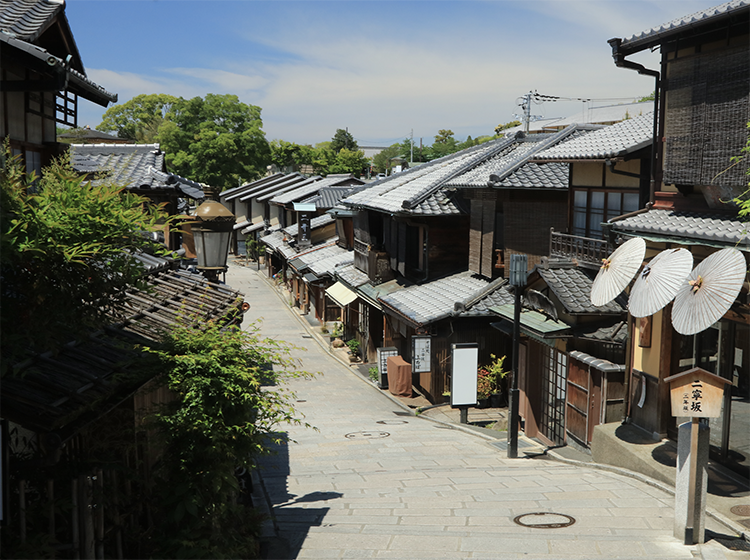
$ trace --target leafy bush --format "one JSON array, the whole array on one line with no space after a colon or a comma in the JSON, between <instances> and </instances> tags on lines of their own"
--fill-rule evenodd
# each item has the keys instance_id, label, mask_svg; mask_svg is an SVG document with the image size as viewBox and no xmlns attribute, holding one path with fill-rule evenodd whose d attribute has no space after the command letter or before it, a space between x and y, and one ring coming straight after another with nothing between
<instances>
[{"instance_id":1,"label":"leafy bush","mask_svg":"<svg viewBox=\"0 0 750 560\"><path fill-rule=\"evenodd\" d=\"M269 452L269 444L282 442L278 427L282 423L301 424L292 403L296 395L279 384L285 379L311 375L298 369L298 363L291 358L291 347L282 342L261 337L257 322L247 331L225 330L214 324L208 324L203 331L188 327L176 327L167 336L163 344L146 349L158 359L158 367L164 371L159 380L177 396L176 400L167 404L152 418L153 425L163 442L163 454L155 469L156 482L153 508L158 514L153 516L157 523L154 539L156 557L203 558L247 558L257 553L257 521L241 503L243 498L235 472L237 468L251 469L255 458Z\"/></svg>"},{"instance_id":2,"label":"leafy bush","mask_svg":"<svg viewBox=\"0 0 750 560\"><path fill-rule=\"evenodd\" d=\"M354 355L358 355L360 346L360 342L355 339L352 339L346 342L346 343L350 350L353 356Z\"/></svg>"},{"instance_id":3,"label":"leafy bush","mask_svg":"<svg viewBox=\"0 0 750 560\"><path fill-rule=\"evenodd\" d=\"M373 366L368 369L369 379L374 382L377 382L379 379L379 372L378 368Z\"/></svg>"}]
</instances>

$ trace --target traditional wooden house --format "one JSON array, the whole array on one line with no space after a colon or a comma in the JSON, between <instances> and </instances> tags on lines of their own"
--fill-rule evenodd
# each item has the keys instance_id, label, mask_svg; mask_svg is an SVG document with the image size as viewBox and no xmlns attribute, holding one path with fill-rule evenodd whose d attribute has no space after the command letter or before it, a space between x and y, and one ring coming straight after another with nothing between
<instances>
[{"instance_id":1,"label":"traditional wooden house","mask_svg":"<svg viewBox=\"0 0 750 560\"><path fill-rule=\"evenodd\" d=\"M0 137L8 139L13 153L22 156L28 172L35 171L38 177L42 167L48 164L52 158L63 153L65 146L57 143L56 123L77 127L79 97L104 107L117 100L117 95L107 91L87 78L83 63L65 14L65 3L51 0L27 0L0 3Z\"/></svg>"},{"instance_id":2,"label":"traditional wooden house","mask_svg":"<svg viewBox=\"0 0 750 560\"><path fill-rule=\"evenodd\" d=\"M150 200L156 204L164 204L167 214L171 216L186 215L191 201L201 201L204 197L204 185L167 171L164 153L157 144L74 144L69 147L72 169L89 176L93 182L110 181ZM171 232L165 230L163 239L159 239L171 250L180 250L182 243L182 234L174 227Z\"/></svg>"},{"instance_id":3,"label":"traditional wooden house","mask_svg":"<svg viewBox=\"0 0 750 560\"><path fill-rule=\"evenodd\" d=\"M2 404L2 516L5 533L3 546L7 554L42 554L68 558L90 558L129 557L128 540L147 529L135 503L131 503L132 475L137 472L147 482L149 469L158 453L141 420L156 404L170 399L168 389L149 386L150 377L137 368L144 358L142 346L152 346L169 327L178 324L198 324L208 321L231 323L241 318L242 295L227 286L207 283L201 276L179 269L177 261L146 255L134 256L143 263L147 289L128 291L126 303L113 323L83 338L11 365L3 377Z\"/></svg>"},{"instance_id":4,"label":"traditional wooden house","mask_svg":"<svg viewBox=\"0 0 750 560\"><path fill-rule=\"evenodd\" d=\"M663 249L683 247L691 251L695 265L722 248L732 247L741 251L747 262L750 251L747 223L739 221L735 207L727 202L748 189L748 159L733 160L747 144L747 123L750 118L750 4L737 0L675 20L624 39L610 39L616 65L644 73L644 69L626 58L645 49L660 49L661 68L647 72L657 79L659 114L655 137L658 146L650 208L634 214L611 219L605 225L613 238L643 237L647 242L647 261ZM672 303L651 316L630 323L627 419L656 438L675 437L677 420L671 415L667 385L663 379L697 365L732 382L725 391L721 417L711 420L711 456L748 476L750 451L747 429L750 412L750 328L749 285L747 275L742 289L730 308L708 328L691 335L681 335L672 324Z\"/></svg>"}]
</instances>

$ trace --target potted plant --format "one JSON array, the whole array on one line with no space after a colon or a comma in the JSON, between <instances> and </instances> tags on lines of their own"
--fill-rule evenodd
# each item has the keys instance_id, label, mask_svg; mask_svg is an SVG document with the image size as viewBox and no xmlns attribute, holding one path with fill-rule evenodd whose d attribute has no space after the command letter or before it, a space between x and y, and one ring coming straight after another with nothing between
<instances>
[{"instance_id":1,"label":"potted plant","mask_svg":"<svg viewBox=\"0 0 750 560\"><path fill-rule=\"evenodd\" d=\"M359 357L358 352L359 352L360 342L355 339L350 339L346 344L349 348L351 354L349 360L353 362L358 361Z\"/></svg>"},{"instance_id":2,"label":"potted plant","mask_svg":"<svg viewBox=\"0 0 750 560\"><path fill-rule=\"evenodd\" d=\"M503 368L506 355L499 358L495 354L490 354L493 361L485 368L489 373L491 387L490 404L493 407L500 407L507 403L506 378L509 371Z\"/></svg>"},{"instance_id":3,"label":"potted plant","mask_svg":"<svg viewBox=\"0 0 750 560\"><path fill-rule=\"evenodd\" d=\"M478 368L477 377L477 408L489 408L489 399L492 392L492 379L489 371L485 366Z\"/></svg>"}]
</instances>

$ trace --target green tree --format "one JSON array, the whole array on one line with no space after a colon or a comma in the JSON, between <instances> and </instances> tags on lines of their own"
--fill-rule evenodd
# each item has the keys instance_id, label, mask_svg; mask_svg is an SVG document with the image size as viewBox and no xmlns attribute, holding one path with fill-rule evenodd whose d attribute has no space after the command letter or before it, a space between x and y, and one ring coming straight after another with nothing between
<instances>
[{"instance_id":1,"label":"green tree","mask_svg":"<svg viewBox=\"0 0 750 560\"><path fill-rule=\"evenodd\" d=\"M36 178L26 176L18 159L11 156L6 145L4 162L0 171L0 303L2 310L0 321L3 370L26 350L41 351L58 342L65 342L112 319L124 301L126 287L138 284L143 271L140 264L128 255L126 251L154 251L153 243L142 233L153 231L164 216L159 208L151 206L146 200L115 185L86 182L71 169L67 159L56 162L43 170L41 180L33 187Z\"/></svg>"},{"instance_id":2,"label":"green tree","mask_svg":"<svg viewBox=\"0 0 750 560\"><path fill-rule=\"evenodd\" d=\"M339 151L333 164L329 169L329 173L350 173L358 178L362 176L370 166L370 160L364 156L364 152L360 150L349 150L344 148Z\"/></svg>"},{"instance_id":3,"label":"green tree","mask_svg":"<svg viewBox=\"0 0 750 560\"><path fill-rule=\"evenodd\" d=\"M314 149L310 146L304 145L300 145L282 140L274 140L270 142L271 158L271 162L280 170L293 165L297 170L304 165L311 165L314 157Z\"/></svg>"},{"instance_id":4,"label":"green tree","mask_svg":"<svg viewBox=\"0 0 750 560\"><path fill-rule=\"evenodd\" d=\"M453 131L449 130L441 129L435 137L433 145L431 147L430 159L436 159L448 155L457 151L457 143L454 137Z\"/></svg>"},{"instance_id":5,"label":"green tree","mask_svg":"<svg viewBox=\"0 0 750 560\"><path fill-rule=\"evenodd\" d=\"M352 135L347 130L341 129L337 129L333 138L332 137L330 148L336 153L340 152L343 148L352 151L356 151L359 149L357 143Z\"/></svg>"},{"instance_id":6,"label":"green tree","mask_svg":"<svg viewBox=\"0 0 750 560\"><path fill-rule=\"evenodd\" d=\"M168 333L162 344L148 349L158 360L156 371L164 372L157 380L177 397L154 417L154 425L163 439L163 454L155 473L156 481L152 505L156 525L154 558L257 558L257 519L253 519L235 474L237 468L253 469L256 457L269 453L269 444L284 441L278 427L283 423L301 425L293 407L294 395L282 383L289 378L311 375L298 369L298 362L291 358L292 347L274 339L262 338L257 322L246 331L226 329L217 324L209 324L197 329L188 326L175 328Z\"/></svg>"},{"instance_id":7,"label":"green tree","mask_svg":"<svg viewBox=\"0 0 750 560\"><path fill-rule=\"evenodd\" d=\"M652 91L649 95L641 97L635 101L638 103L650 101L654 101L655 99L655 91Z\"/></svg>"},{"instance_id":8,"label":"green tree","mask_svg":"<svg viewBox=\"0 0 750 560\"><path fill-rule=\"evenodd\" d=\"M396 143L381 151L373 157L373 167L375 173L385 173L390 172L392 166L390 159L400 155L401 151L401 144Z\"/></svg>"},{"instance_id":9,"label":"green tree","mask_svg":"<svg viewBox=\"0 0 750 560\"><path fill-rule=\"evenodd\" d=\"M205 98L197 97L187 100L180 98L173 105L159 129L158 138L166 154L167 163L174 172L200 182L226 189L262 176L271 160L271 150L262 130L261 107L241 103L236 95L225 95L207 94Z\"/></svg>"},{"instance_id":10,"label":"green tree","mask_svg":"<svg viewBox=\"0 0 750 560\"><path fill-rule=\"evenodd\" d=\"M315 174L326 176L331 172L330 170L335 163L337 154L329 148L325 147L316 147L313 152L312 166Z\"/></svg>"},{"instance_id":11,"label":"green tree","mask_svg":"<svg viewBox=\"0 0 750 560\"><path fill-rule=\"evenodd\" d=\"M739 196L733 199L733 203L737 205L739 209L738 214L742 220L750 220L750 182L749 180L747 189ZM746 166L749 157L750 159L750 122L747 123L748 137L745 147L741 150L742 154L732 158L732 166L742 164L744 161ZM750 176L750 166L748 166L747 174Z\"/></svg>"},{"instance_id":12,"label":"green tree","mask_svg":"<svg viewBox=\"0 0 750 560\"><path fill-rule=\"evenodd\" d=\"M141 94L122 104L112 106L103 114L102 121L96 129L105 132L116 132L118 137L130 139L138 143L151 143L156 141L159 128L166 118L173 105L179 100L175 96L164 94Z\"/></svg>"}]
</instances>

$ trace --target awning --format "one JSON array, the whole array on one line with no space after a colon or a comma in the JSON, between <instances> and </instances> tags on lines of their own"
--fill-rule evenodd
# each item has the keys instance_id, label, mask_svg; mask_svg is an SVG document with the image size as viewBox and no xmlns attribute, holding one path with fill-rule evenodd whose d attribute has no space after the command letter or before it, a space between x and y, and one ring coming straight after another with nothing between
<instances>
[{"instance_id":1,"label":"awning","mask_svg":"<svg viewBox=\"0 0 750 560\"><path fill-rule=\"evenodd\" d=\"M547 339L566 337L570 336L572 332L571 326L564 322L559 320L555 321L536 311L523 309L520 316L521 320L520 330L531 336ZM500 306L490 307L489 310L498 315L512 324L514 320L514 304L507 304Z\"/></svg>"},{"instance_id":2,"label":"awning","mask_svg":"<svg viewBox=\"0 0 750 560\"><path fill-rule=\"evenodd\" d=\"M325 290L326 294L337 304L342 307L345 307L357 299L357 294L348 288L344 284L337 282Z\"/></svg>"}]
</instances>

